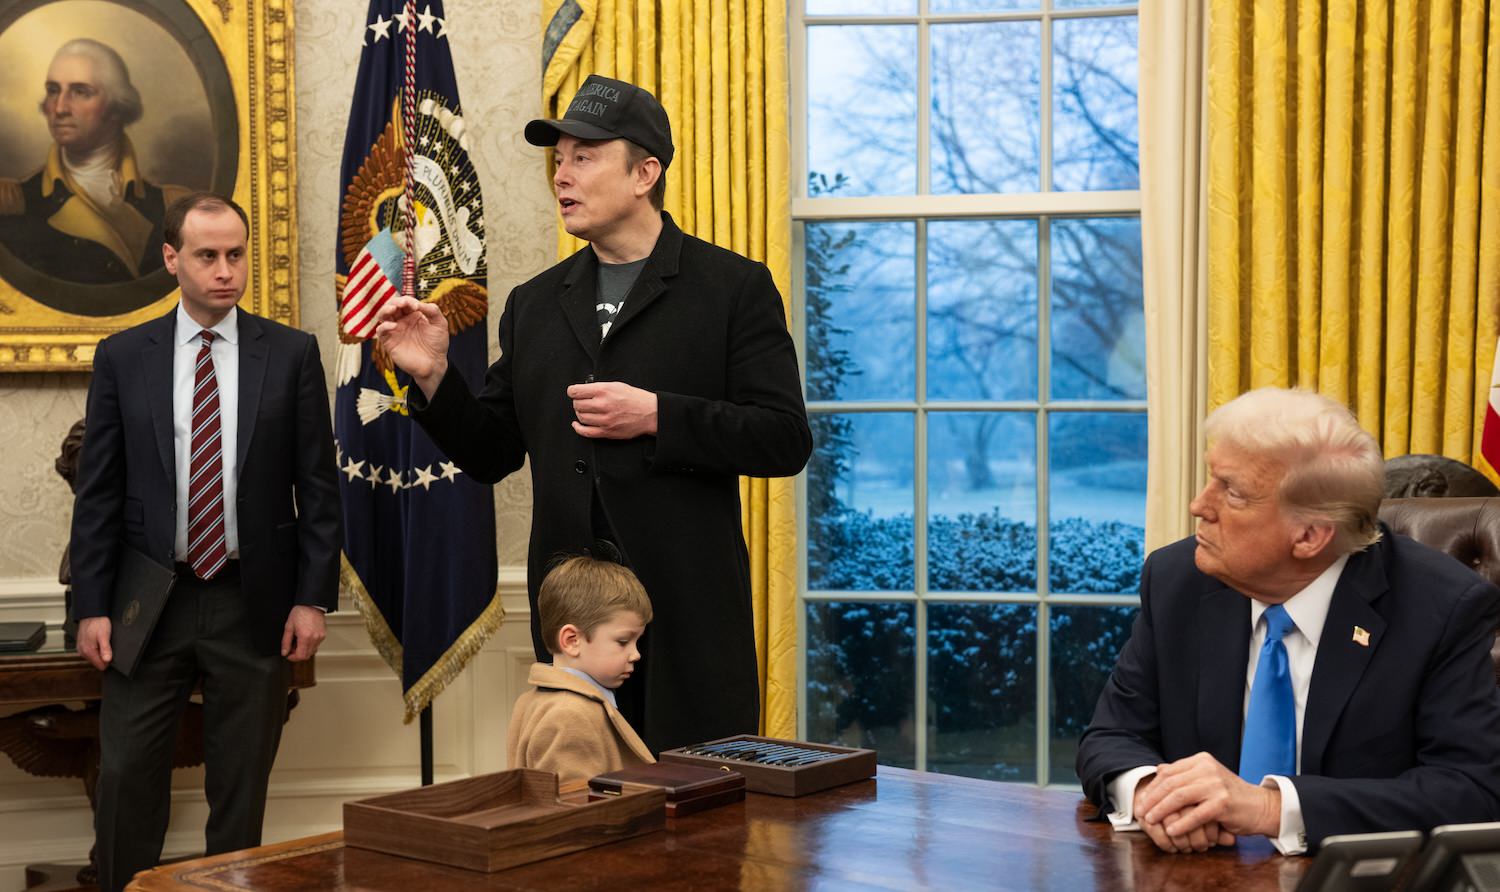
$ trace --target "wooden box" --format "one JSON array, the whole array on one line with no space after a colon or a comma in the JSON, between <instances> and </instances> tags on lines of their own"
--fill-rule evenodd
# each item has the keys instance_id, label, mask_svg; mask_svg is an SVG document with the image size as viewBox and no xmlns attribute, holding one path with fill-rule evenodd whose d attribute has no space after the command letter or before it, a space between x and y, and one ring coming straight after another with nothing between
<instances>
[{"instance_id":1,"label":"wooden box","mask_svg":"<svg viewBox=\"0 0 1500 892\"><path fill-rule=\"evenodd\" d=\"M637 787L657 787L663 790L666 798L665 811L667 818L677 818L723 805L743 801L746 789L746 776L728 767L711 768L683 763L658 762L654 764L625 769L597 776L589 780L590 800L615 796Z\"/></svg>"},{"instance_id":2,"label":"wooden box","mask_svg":"<svg viewBox=\"0 0 1500 892\"><path fill-rule=\"evenodd\" d=\"M496 871L663 829L665 794L660 788L644 787L593 803L578 797L560 798L557 774L529 769L516 769L355 801L344 804L344 843L349 846L480 871Z\"/></svg>"},{"instance_id":3,"label":"wooden box","mask_svg":"<svg viewBox=\"0 0 1500 892\"><path fill-rule=\"evenodd\" d=\"M876 772L876 751L868 749L860 749L747 735L738 735L706 743L664 751L659 755L662 762L682 763L716 768L728 767L745 775L747 789L752 792L796 797L874 776ZM763 764L745 757L735 758L722 755L688 752L705 747L714 747L723 744L759 744L832 754L825 758L798 765Z\"/></svg>"}]
</instances>

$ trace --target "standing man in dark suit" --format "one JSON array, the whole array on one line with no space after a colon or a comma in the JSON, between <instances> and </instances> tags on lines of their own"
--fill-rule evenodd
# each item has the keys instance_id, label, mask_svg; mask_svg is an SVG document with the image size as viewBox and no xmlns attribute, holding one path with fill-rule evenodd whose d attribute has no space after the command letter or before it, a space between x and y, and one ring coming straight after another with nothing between
<instances>
[{"instance_id":1,"label":"standing man in dark suit","mask_svg":"<svg viewBox=\"0 0 1500 892\"><path fill-rule=\"evenodd\" d=\"M1141 829L1165 851L1195 851L1233 843L1236 835L1265 835L1283 854L1299 854L1334 834L1414 829L1500 819L1500 699L1490 654L1500 613L1500 590L1455 560L1378 525L1384 471L1379 447L1342 405L1312 393L1266 388L1243 395L1210 415L1206 423L1208 483L1190 507L1199 522L1197 535L1152 553L1142 573L1140 613L1080 743L1076 767L1086 792L1119 830Z\"/></svg>"},{"instance_id":2,"label":"standing man in dark suit","mask_svg":"<svg viewBox=\"0 0 1500 892\"><path fill-rule=\"evenodd\" d=\"M224 197L196 192L171 205L165 216L164 267L179 279L182 301L172 313L104 339L95 355L70 542L79 651L101 671L111 664L111 596L124 546L176 569L176 584L133 675L105 671L100 722L102 757L97 792L96 843L101 889L117 890L159 858L168 821L171 763L182 709L199 678L203 688L208 854L259 845L269 776L285 716L288 660L309 660L324 637L324 613L336 606L341 529L327 391L316 341L311 335L244 312L236 306L246 287L248 222L242 209Z\"/></svg>"},{"instance_id":3,"label":"standing man in dark suit","mask_svg":"<svg viewBox=\"0 0 1500 892\"><path fill-rule=\"evenodd\" d=\"M551 661L540 631L535 599L548 561L557 554L591 549L597 557L617 556L638 575L651 598L656 619L640 644L643 660L617 695L621 711L653 750L758 730L759 698L748 558L741 528L738 475L787 476L800 472L812 449L796 358L780 297L765 266L684 234L662 209L673 149L667 113L652 94L633 85L595 75L587 78L562 119L530 121L525 136L533 145L556 146L555 188L564 227L590 245L511 292L499 324L500 358L490 369L478 399L447 361L448 327L436 305L394 298L382 310L378 335L395 360L418 383L410 398L413 416L464 471L483 483L496 482L531 460L533 515L528 567L534 645L538 661Z\"/></svg>"}]
</instances>

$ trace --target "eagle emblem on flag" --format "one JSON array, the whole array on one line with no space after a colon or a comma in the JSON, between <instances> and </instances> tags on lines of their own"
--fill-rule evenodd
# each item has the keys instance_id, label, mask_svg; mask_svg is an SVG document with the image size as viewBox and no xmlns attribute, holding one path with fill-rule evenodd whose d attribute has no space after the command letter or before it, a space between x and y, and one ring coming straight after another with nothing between
<instances>
[{"instance_id":1,"label":"eagle emblem on flag","mask_svg":"<svg viewBox=\"0 0 1500 892\"><path fill-rule=\"evenodd\" d=\"M486 276L482 210L462 115L449 108L440 94L424 90L417 102L416 145L413 160L417 196L411 240L416 266L415 297L440 307L452 335L485 320L489 294L481 282ZM340 246L349 275L338 279L340 336L337 383L342 386L359 375L362 345L374 336L376 314L389 299L401 293L405 244L404 169L405 149L399 110L394 107L388 123L348 186L340 222ZM390 359L377 343L372 344L371 359L386 382L386 391L362 386L358 401L360 419L367 424L388 410L406 414L405 387L398 385Z\"/></svg>"}]
</instances>

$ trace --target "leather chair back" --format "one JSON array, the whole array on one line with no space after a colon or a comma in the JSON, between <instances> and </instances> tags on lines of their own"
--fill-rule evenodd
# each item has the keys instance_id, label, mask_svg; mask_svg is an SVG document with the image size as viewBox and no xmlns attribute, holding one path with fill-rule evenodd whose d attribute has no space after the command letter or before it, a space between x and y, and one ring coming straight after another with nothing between
<instances>
[{"instance_id":1,"label":"leather chair back","mask_svg":"<svg viewBox=\"0 0 1500 892\"><path fill-rule=\"evenodd\" d=\"M1456 558L1496 585L1500 585L1500 497L1477 497L1473 498L1421 498L1384 500L1379 510L1379 516L1392 530ZM1497 629L1497 641L1490 651L1496 666L1497 684L1500 684L1500 629Z\"/></svg>"}]
</instances>

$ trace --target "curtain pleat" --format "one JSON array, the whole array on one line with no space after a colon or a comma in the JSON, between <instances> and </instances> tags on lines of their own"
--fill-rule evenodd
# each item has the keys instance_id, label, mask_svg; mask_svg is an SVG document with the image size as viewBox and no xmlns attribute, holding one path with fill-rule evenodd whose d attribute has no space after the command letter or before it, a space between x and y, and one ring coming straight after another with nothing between
<instances>
[{"instance_id":1,"label":"curtain pleat","mask_svg":"<svg viewBox=\"0 0 1500 892\"><path fill-rule=\"evenodd\" d=\"M1210 409L1248 389L1269 385L1307 387L1346 403L1381 441L1386 456L1436 452L1468 463L1475 457L1494 348L1500 279L1497 113L1496 32L1487 0L1325 0L1319 3L1267 3L1248 0L1211 0L1210 21L1208 390Z\"/></svg>"}]
</instances>

